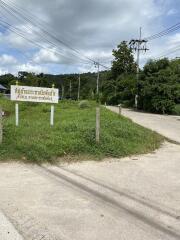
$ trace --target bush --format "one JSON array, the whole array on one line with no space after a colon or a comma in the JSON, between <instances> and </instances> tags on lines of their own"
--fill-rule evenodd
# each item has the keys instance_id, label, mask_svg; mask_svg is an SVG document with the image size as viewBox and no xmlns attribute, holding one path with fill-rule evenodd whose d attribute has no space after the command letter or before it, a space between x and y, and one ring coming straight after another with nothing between
<instances>
[{"instance_id":1,"label":"bush","mask_svg":"<svg viewBox=\"0 0 180 240\"><path fill-rule=\"evenodd\" d=\"M81 101L79 104L79 108L83 109L88 108L90 108L90 104L89 101L85 100Z\"/></svg>"},{"instance_id":2,"label":"bush","mask_svg":"<svg viewBox=\"0 0 180 240\"><path fill-rule=\"evenodd\" d=\"M179 115L180 117L180 104L176 104L174 108L173 113L175 115Z\"/></svg>"},{"instance_id":3,"label":"bush","mask_svg":"<svg viewBox=\"0 0 180 240\"><path fill-rule=\"evenodd\" d=\"M168 113L172 113L173 109L175 105L174 101L169 99L164 99L161 97L157 97L153 99L152 100L152 105L157 113L164 113L162 114Z\"/></svg>"}]
</instances>

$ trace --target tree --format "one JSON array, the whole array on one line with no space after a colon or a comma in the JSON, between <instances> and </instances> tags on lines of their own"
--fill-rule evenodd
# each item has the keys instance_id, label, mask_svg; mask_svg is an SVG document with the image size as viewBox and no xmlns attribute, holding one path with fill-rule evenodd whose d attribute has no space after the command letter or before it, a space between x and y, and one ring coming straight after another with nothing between
<instances>
[{"instance_id":1,"label":"tree","mask_svg":"<svg viewBox=\"0 0 180 240\"><path fill-rule=\"evenodd\" d=\"M11 74L6 74L1 76L0 77L0 84L1 84L7 88L9 89L10 87L10 85L15 84L15 83L17 79L16 77Z\"/></svg>"},{"instance_id":2,"label":"tree","mask_svg":"<svg viewBox=\"0 0 180 240\"><path fill-rule=\"evenodd\" d=\"M108 76L106 81L104 81L103 88L103 98L102 96L103 101L107 102L110 104L117 104L124 101L126 102L129 101L133 106L133 102L132 99L134 99L135 91L134 92L135 86L136 79L135 81L136 66L137 66L134 60L134 57L131 49L128 47L127 42L123 41L117 47L112 53L115 58L112 64L111 72L108 73ZM125 95L124 93L125 90Z\"/></svg>"},{"instance_id":3,"label":"tree","mask_svg":"<svg viewBox=\"0 0 180 240\"><path fill-rule=\"evenodd\" d=\"M178 103L180 99L180 70L179 66L180 62L179 60L174 61L170 61L165 58L160 60L155 61L151 60L144 66L144 70L141 76L140 85L140 108L146 111L161 113L172 113L176 103Z\"/></svg>"},{"instance_id":4,"label":"tree","mask_svg":"<svg viewBox=\"0 0 180 240\"><path fill-rule=\"evenodd\" d=\"M132 49L129 48L126 41L122 41L117 47L118 48L113 50L113 55L115 58L113 62L112 63L112 70L111 68L112 73L112 77L115 79L120 75L125 73L126 74L131 74L136 72L136 66L137 66L134 60L134 55L133 57Z\"/></svg>"}]
</instances>

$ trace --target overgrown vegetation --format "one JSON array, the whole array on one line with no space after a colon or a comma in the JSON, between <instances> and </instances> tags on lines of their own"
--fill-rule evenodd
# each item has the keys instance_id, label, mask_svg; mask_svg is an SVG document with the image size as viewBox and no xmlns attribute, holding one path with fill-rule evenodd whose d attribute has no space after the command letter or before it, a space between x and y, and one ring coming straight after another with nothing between
<instances>
[{"instance_id":1,"label":"overgrown vegetation","mask_svg":"<svg viewBox=\"0 0 180 240\"><path fill-rule=\"evenodd\" d=\"M135 73L136 65L133 56L132 50L128 46L126 42L122 42L117 49L112 52L115 58L112 64L111 72L109 74L107 78L104 82L103 91L104 96L103 100L111 104L116 104L123 103L127 107L134 107L134 103L135 95L138 94L138 109L150 112L161 113L168 113L179 112L175 106L180 103L180 59L170 60L166 59L166 58L158 60L151 60L146 63L144 67L140 72L138 82L137 82Z\"/></svg>"},{"instance_id":2,"label":"overgrown vegetation","mask_svg":"<svg viewBox=\"0 0 180 240\"><path fill-rule=\"evenodd\" d=\"M176 104L174 108L173 113L175 115L179 115L180 117L180 104Z\"/></svg>"},{"instance_id":3,"label":"overgrown vegetation","mask_svg":"<svg viewBox=\"0 0 180 240\"><path fill-rule=\"evenodd\" d=\"M58 157L75 156L84 156L84 159L90 158L97 159L101 159L105 157L121 157L133 154L137 154L149 152L159 147L163 139L162 137L157 134L138 125L127 119L109 111L102 107L101 112L101 139L100 144L96 144L95 139L95 109L96 103L92 101L89 108L80 109L77 102L73 101L63 101L55 106L55 123L54 127L50 127L49 123L50 111L50 105L46 104L20 103L20 126L15 128L14 103L8 100L1 98L0 101L0 105L7 114L3 121L4 129L3 143L0 147L0 160L10 160L17 159L26 162L33 161L37 163L56 161Z\"/></svg>"}]
</instances>

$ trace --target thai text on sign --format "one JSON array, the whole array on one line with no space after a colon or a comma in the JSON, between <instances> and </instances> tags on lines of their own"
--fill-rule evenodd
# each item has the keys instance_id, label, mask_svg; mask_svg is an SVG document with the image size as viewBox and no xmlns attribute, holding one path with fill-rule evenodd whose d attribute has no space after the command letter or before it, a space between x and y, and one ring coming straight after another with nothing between
<instances>
[{"instance_id":1,"label":"thai text on sign","mask_svg":"<svg viewBox=\"0 0 180 240\"><path fill-rule=\"evenodd\" d=\"M49 103L58 103L59 97L59 90L54 88L46 88L36 87L22 86L12 85L11 88L11 100L16 101L34 102Z\"/></svg>"}]
</instances>

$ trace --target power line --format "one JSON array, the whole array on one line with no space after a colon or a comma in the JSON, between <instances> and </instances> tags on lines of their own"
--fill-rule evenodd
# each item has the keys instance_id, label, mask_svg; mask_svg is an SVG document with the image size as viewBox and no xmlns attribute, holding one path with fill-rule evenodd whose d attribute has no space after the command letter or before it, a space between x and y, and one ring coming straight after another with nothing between
<instances>
[{"instance_id":1,"label":"power line","mask_svg":"<svg viewBox=\"0 0 180 240\"><path fill-rule=\"evenodd\" d=\"M72 61L71 63L75 63L71 60L75 60L67 56L65 56L60 52L58 50L54 50L50 48L43 46L45 45L40 45L40 44L36 42L24 35L24 34L19 28L15 27L8 23L0 19L0 26L7 28L8 28L8 31L12 32L29 42L35 46L41 49L48 50L50 52L55 53L55 54L60 56L61 57L67 58L70 64L70 60ZM78 62L84 64L88 64L90 63L84 62Z\"/></svg>"},{"instance_id":2,"label":"power line","mask_svg":"<svg viewBox=\"0 0 180 240\"><path fill-rule=\"evenodd\" d=\"M5 10L9 10L9 11L13 16L14 14L16 15L24 20L29 23L29 22L37 27L45 34L44 36L46 36L46 35L52 38L53 39L63 45L77 54L81 55L81 56L90 61L96 64L97 62L95 60L88 57L84 55L78 50L72 47L71 46L60 39L55 35L51 33L45 29L40 26L42 25L38 25L37 22L33 22L32 19L33 18L28 18L28 14L29 15L33 16L33 15L21 8L18 9L18 8L9 1L9 4L5 3L4 1L0 0L0 1L2 5L1 5ZM101 66L107 69L109 69L109 68L100 63L99 63ZM23 14L23 11L26 12L26 15ZM53 44L55 43L53 43L48 41L49 43ZM38 18L34 16L36 19ZM47 41L47 38L46 39Z\"/></svg>"},{"instance_id":3,"label":"power line","mask_svg":"<svg viewBox=\"0 0 180 240\"><path fill-rule=\"evenodd\" d=\"M173 32L178 30L179 28L180 30L180 22L176 23L178 24L173 25L170 27L160 32L145 38L145 40L151 41L152 40L165 36Z\"/></svg>"},{"instance_id":4,"label":"power line","mask_svg":"<svg viewBox=\"0 0 180 240\"><path fill-rule=\"evenodd\" d=\"M12 15L15 15L13 16L19 19L22 19L28 23L30 23L36 27L40 30L41 30L44 35L44 36L48 36L56 41L73 51L77 53L75 54L79 54L82 56L84 55L77 50L73 48L60 39L58 38L54 35L49 32L44 28L37 24L38 23L31 20L33 19L28 17L29 12L22 9L19 9L18 11L17 7L13 7L12 5L8 4L1 0L0 1L2 4L1 6ZM30 29L35 31L37 33L30 25L29 27ZM35 19L37 19L37 17L36 17L31 14L34 18ZM23 14L23 11L25 11L26 15ZM38 32L40 36L41 35L42 37L42 34ZM51 44L55 44L53 43L51 42ZM47 38L46 39L47 41Z\"/></svg>"},{"instance_id":5,"label":"power line","mask_svg":"<svg viewBox=\"0 0 180 240\"><path fill-rule=\"evenodd\" d=\"M47 39L46 35L43 34L42 36L42 33L34 29L33 30L31 26L26 27L28 26L23 27L28 30L27 31L29 30L34 31L37 35L41 37L41 40L48 42L50 45L56 48L60 47L58 46L56 45L58 44L56 44L48 39ZM5 8L6 11L11 15L18 19L19 19L18 16L14 15L14 13L10 10ZM85 60L79 57L82 61L86 61ZM75 55L73 56L77 57L79 56ZM61 51L61 55L63 55L62 53ZM27 22L28 24L30 23L28 22ZM67 59L67 56L66 57Z\"/></svg>"},{"instance_id":6,"label":"power line","mask_svg":"<svg viewBox=\"0 0 180 240\"><path fill-rule=\"evenodd\" d=\"M167 51L163 53L154 59L159 59L172 54L178 51L180 51L180 45L176 46L175 47L170 49Z\"/></svg>"}]
</instances>

